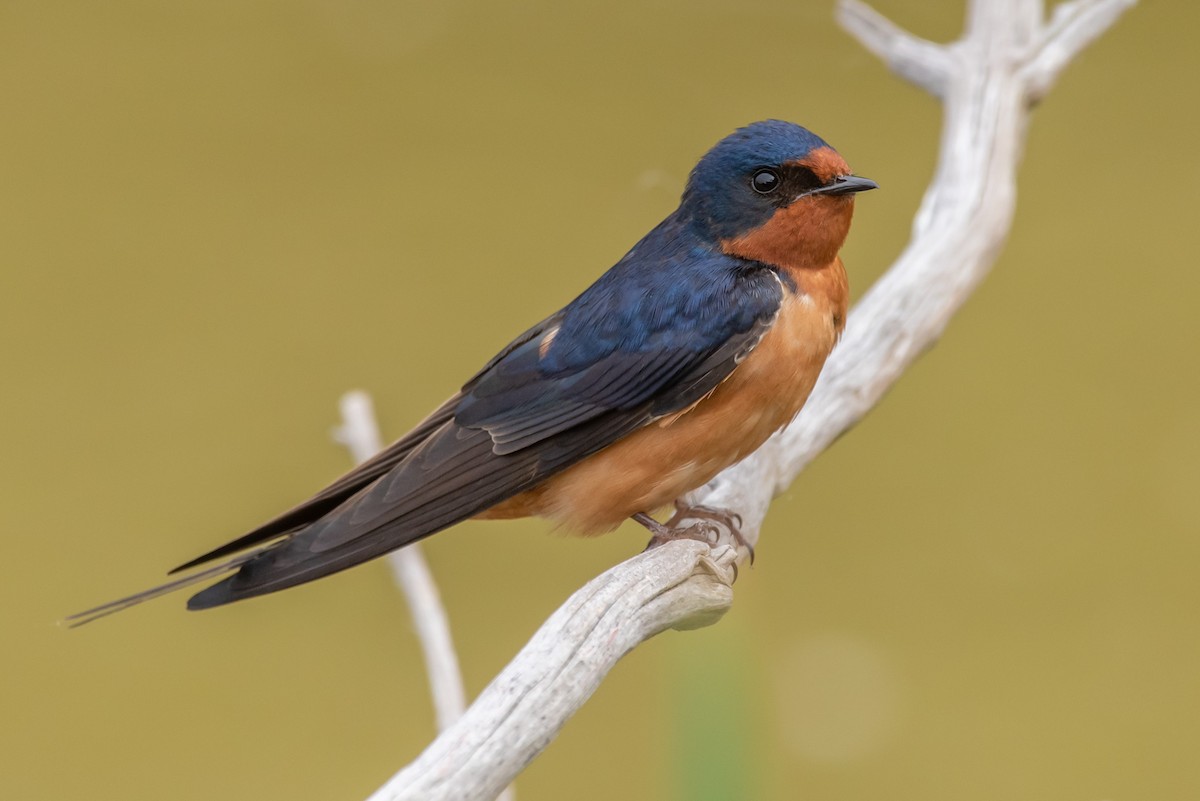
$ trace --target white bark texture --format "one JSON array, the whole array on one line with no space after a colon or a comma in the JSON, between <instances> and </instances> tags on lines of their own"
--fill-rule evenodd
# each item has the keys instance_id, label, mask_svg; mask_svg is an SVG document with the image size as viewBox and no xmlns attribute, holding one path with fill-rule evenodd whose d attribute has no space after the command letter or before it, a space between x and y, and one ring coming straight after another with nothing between
<instances>
[{"instance_id":1,"label":"white bark texture","mask_svg":"<svg viewBox=\"0 0 1200 801\"><path fill-rule=\"evenodd\" d=\"M838 0L839 22L898 74L943 100L945 116L937 171L916 215L912 238L896 262L851 311L844 338L829 359L814 392L796 420L752 455L691 495L686 502L735 514L741 519L740 534L752 547L771 503L811 460L865 415L922 352L931 346L994 262L1010 230L1015 203L1015 181L1029 110L1046 95L1060 72L1078 52L1112 25L1137 0L1075 0L1057 5L1049 23L1044 21L1044 0L970 0L964 37L948 45L931 44L899 28L859 0ZM681 539L639 555L605 572L571 596L464 714L411 763L371 796L370 801L494 800L589 697L617 661L644 640L668 628L690 628L714 623L731 605L736 566L747 554L721 525L691 521L709 535L709 543ZM671 521L676 529L690 525L684 513Z\"/></svg>"}]
</instances>

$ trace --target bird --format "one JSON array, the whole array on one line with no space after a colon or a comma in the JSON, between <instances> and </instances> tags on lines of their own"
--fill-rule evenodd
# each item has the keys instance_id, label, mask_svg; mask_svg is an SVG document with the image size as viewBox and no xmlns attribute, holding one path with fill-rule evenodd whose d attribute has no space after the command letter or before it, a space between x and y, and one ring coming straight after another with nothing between
<instances>
[{"instance_id":1,"label":"bird","mask_svg":"<svg viewBox=\"0 0 1200 801\"><path fill-rule=\"evenodd\" d=\"M304 584L378 557L470 518L497 519L538 516L579 535L601 534L633 517L660 538L668 532L652 515L754 451L799 413L845 326L849 297L848 277L839 254L849 232L856 194L878 187L874 181L855 175L837 151L805 127L779 120L764 120L736 129L704 154L690 173L678 206L578 297L513 339L443 404L393 444L302 503L245 534L175 568L171 575L195 571L151 589L72 615L67 623L79 625L180 588L221 577L189 598L188 609L206 609Z\"/></svg>"}]
</instances>

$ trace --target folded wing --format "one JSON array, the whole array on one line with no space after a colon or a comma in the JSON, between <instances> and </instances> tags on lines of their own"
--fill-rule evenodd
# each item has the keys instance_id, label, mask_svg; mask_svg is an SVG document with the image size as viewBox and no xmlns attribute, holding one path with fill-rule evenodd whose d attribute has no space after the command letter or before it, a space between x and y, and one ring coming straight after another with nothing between
<instances>
[{"instance_id":1,"label":"folded wing","mask_svg":"<svg viewBox=\"0 0 1200 801\"><path fill-rule=\"evenodd\" d=\"M689 292L686 307L669 314L674 298L646 297L640 305L620 304L624 314L612 314L603 279L569 306L518 337L446 403L403 439L305 502L255 530L184 565L182 570L253 546L259 549L223 565L238 572L196 594L188 608L206 608L291 587L362 563L473 516L527 489L660 417L688 408L725 380L772 326L782 299L781 283L769 270L721 269L715 264L705 283ZM115 602L123 608L141 597ZM105 606L83 615L106 614ZM161 587L142 594L153 598ZM212 576L211 568L194 580Z\"/></svg>"}]
</instances>

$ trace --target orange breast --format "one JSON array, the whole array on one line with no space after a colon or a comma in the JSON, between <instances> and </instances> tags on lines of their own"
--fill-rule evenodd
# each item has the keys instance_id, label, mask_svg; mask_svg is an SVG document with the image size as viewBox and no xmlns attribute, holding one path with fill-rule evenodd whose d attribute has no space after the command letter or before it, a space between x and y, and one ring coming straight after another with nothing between
<instances>
[{"instance_id":1,"label":"orange breast","mask_svg":"<svg viewBox=\"0 0 1200 801\"><path fill-rule=\"evenodd\" d=\"M480 515L493 518L535 515L550 518L574 533L593 534L611 530L634 513L654 511L707 482L720 471L745 457L793 418L805 402L826 359L840 334L847 304L846 276L839 258L825 268L792 275L799 288L794 293L787 288L777 321L756 348L714 392L685 412L653 423L532 489Z\"/></svg>"}]
</instances>

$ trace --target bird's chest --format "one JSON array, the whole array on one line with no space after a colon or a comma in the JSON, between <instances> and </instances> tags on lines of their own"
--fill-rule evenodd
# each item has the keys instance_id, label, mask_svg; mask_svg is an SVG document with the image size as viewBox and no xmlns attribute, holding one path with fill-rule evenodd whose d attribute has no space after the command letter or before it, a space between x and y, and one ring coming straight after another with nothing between
<instances>
[{"instance_id":1,"label":"bird's chest","mask_svg":"<svg viewBox=\"0 0 1200 801\"><path fill-rule=\"evenodd\" d=\"M652 423L492 511L489 516L546 515L581 533L596 533L613 528L632 513L652 511L707 482L720 471L756 450L771 434L791 421L809 396L824 363L839 336L846 311L845 275L839 260L825 269L833 273L828 281L815 274L785 282L784 296L775 322L753 350L722 384L692 407Z\"/></svg>"},{"instance_id":2,"label":"bird's chest","mask_svg":"<svg viewBox=\"0 0 1200 801\"><path fill-rule=\"evenodd\" d=\"M822 291L822 287L808 287L819 291L807 291L803 284L786 289L777 320L759 344L710 399L713 413L721 418L719 429L727 433L719 438L741 443L737 459L744 455L745 443L751 443L750 451L776 430L790 422L806 401L825 361L838 339L846 312L844 295Z\"/></svg>"},{"instance_id":3,"label":"bird's chest","mask_svg":"<svg viewBox=\"0 0 1200 801\"><path fill-rule=\"evenodd\" d=\"M795 280L785 283L784 295L776 320L756 347L722 384L692 408L651 425L626 440L642 453L654 453L650 464L671 466L654 477L645 476L643 502L673 498L709 480L713 475L751 453L776 431L788 424L804 405L827 358L839 338L846 312L845 275L839 260L828 268L833 274L828 281L810 274L806 283Z\"/></svg>"}]
</instances>

